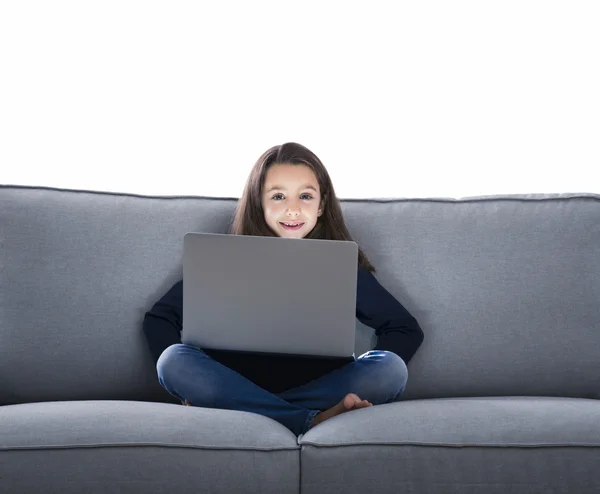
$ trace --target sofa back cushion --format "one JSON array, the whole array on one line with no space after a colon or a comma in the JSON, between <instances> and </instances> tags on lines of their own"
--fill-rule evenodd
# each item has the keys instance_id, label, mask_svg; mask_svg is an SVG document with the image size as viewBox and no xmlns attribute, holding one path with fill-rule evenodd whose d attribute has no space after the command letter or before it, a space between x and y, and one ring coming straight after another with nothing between
<instances>
[{"instance_id":1,"label":"sofa back cushion","mask_svg":"<svg viewBox=\"0 0 600 494\"><path fill-rule=\"evenodd\" d=\"M551 196L515 196L453 200L343 200L346 224L377 269L376 277L414 314L425 332L425 341L410 364L406 399L454 396L527 395L600 397L600 195L555 195ZM0 404L75 399L171 400L159 386L141 327L144 314L181 276L182 237L189 231L227 232L237 200L195 197L154 197L38 188L0 186ZM365 352L374 342L373 331L358 323L357 353Z\"/></svg>"}]
</instances>

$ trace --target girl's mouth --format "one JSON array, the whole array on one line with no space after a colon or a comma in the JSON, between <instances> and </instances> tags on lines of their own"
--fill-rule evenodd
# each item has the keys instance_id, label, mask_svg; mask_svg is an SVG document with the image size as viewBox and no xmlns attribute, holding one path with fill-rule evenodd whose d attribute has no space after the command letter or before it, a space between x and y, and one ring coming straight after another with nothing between
<instances>
[{"instance_id":1,"label":"girl's mouth","mask_svg":"<svg viewBox=\"0 0 600 494\"><path fill-rule=\"evenodd\" d=\"M304 224L303 222L280 222L284 229L294 231L292 230L297 230L301 228Z\"/></svg>"}]
</instances>

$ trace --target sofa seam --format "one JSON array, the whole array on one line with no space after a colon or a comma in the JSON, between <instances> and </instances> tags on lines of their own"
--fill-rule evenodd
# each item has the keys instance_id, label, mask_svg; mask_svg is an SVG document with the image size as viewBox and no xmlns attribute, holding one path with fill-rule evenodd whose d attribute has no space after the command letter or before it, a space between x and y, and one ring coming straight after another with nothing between
<instances>
[{"instance_id":1,"label":"sofa seam","mask_svg":"<svg viewBox=\"0 0 600 494\"><path fill-rule=\"evenodd\" d=\"M479 444L439 443L407 442L388 443L374 442L360 442L341 444L318 444L310 442L306 442L301 445L317 449L322 448L326 449L337 448L342 448L360 446L377 446L386 447L409 446L428 447L435 448L439 447L458 448L551 448L569 448L573 447L600 448L600 443L532 443L528 444L520 443L477 443Z\"/></svg>"},{"instance_id":2,"label":"sofa seam","mask_svg":"<svg viewBox=\"0 0 600 494\"><path fill-rule=\"evenodd\" d=\"M499 194L475 196L469 196L457 198L449 197L401 197L395 198L391 197L383 198L338 198L343 203L391 203L414 202L449 203L490 202L499 201L536 202L587 199L600 201L600 194L588 192L562 192L560 193L540 193L528 195L524 194ZM158 195L86 189L64 188L58 187L9 184L0 184L0 189L19 189L62 192L80 194L89 194L118 197L125 197L164 200L182 199L189 200L213 200L229 202L237 202L239 198L228 196L220 197L216 196L194 195L185 194L181 195Z\"/></svg>"},{"instance_id":3,"label":"sofa seam","mask_svg":"<svg viewBox=\"0 0 600 494\"><path fill-rule=\"evenodd\" d=\"M29 446L0 446L0 452L13 451L42 450L73 449L90 449L113 448L146 448L150 447L173 448L191 449L215 451L246 451L263 452L267 453L288 451L295 452L299 451L301 447L268 448L231 446L233 447L213 446L204 446L185 444L172 444L145 442L143 443L110 443L88 444L64 444L62 445L56 444Z\"/></svg>"}]
</instances>

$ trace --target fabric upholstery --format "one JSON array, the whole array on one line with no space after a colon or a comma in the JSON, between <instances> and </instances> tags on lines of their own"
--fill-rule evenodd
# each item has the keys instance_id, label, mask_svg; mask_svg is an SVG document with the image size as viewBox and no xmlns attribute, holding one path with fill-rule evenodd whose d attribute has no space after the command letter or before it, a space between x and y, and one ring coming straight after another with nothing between
<instances>
[{"instance_id":1,"label":"fabric upholstery","mask_svg":"<svg viewBox=\"0 0 600 494\"><path fill-rule=\"evenodd\" d=\"M600 491L600 476L595 473L600 460L600 400L555 398L498 397L494 398L432 399L399 402L350 412L324 422L300 438L302 449L301 474L301 493L340 493L339 485L352 486L352 492L365 491L387 493L407 492L435 494L495 493L591 493Z\"/></svg>"},{"instance_id":2,"label":"fabric upholstery","mask_svg":"<svg viewBox=\"0 0 600 494\"><path fill-rule=\"evenodd\" d=\"M244 492L297 493L299 482L299 454L296 438L287 428L265 417L249 413L213 410L162 403L149 403L125 401L83 401L24 404L0 407L0 484L2 493L48 492L99 493L180 492L233 493Z\"/></svg>"},{"instance_id":3,"label":"fabric upholstery","mask_svg":"<svg viewBox=\"0 0 600 494\"><path fill-rule=\"evenodd\" d=\"M342 203L350 231L378 269L377 278L414 314L425 332L425 341L411 363L406 398L512 395L599 397L600 305L600 196L505 197L464 200L355 200ZM182 236L189 231L227 232L236 203L233 199L150 197L36 188L2 187L0 191L0 264L3 281L0 288L0 403L78 399L171 400L158 384L140 327L144 313L181 275ZM358 323L357 354L367 350L372 341L372 331Z\"/></svg>"}]
</instances>

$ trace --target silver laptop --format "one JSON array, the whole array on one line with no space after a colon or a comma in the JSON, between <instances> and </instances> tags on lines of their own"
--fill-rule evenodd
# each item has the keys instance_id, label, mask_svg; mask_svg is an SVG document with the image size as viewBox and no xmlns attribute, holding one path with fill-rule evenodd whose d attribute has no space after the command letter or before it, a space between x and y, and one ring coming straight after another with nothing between
<instances>
[{"instance_id":1,"label":"silver laptop","mask_svg":"<svg viewBox=\"0 0 600 494\"><path fill-rule=\"evenodd\" d=\"M200 233L187 233L184 238L183 273L183 301L182 342L206 349L329 357L350 357L354 354L355 336L358 247L356 242Z\"/></svg>"}]
</instances>

